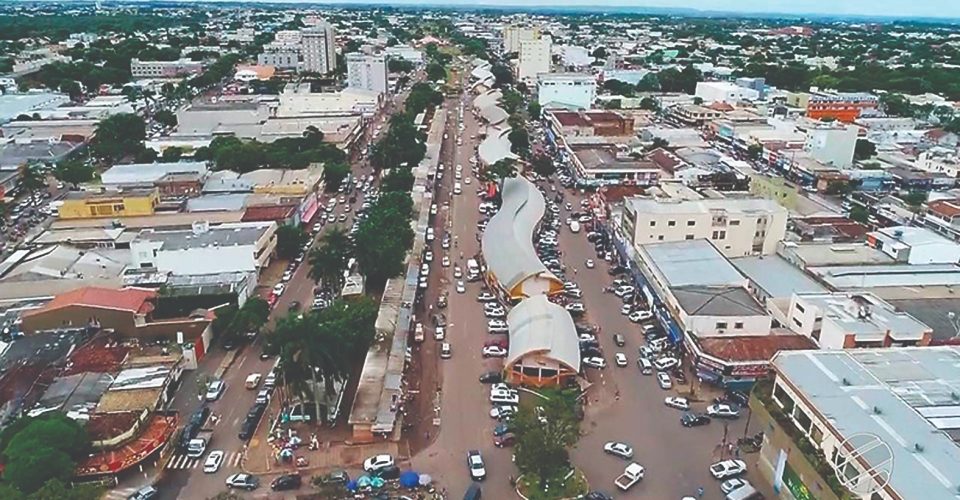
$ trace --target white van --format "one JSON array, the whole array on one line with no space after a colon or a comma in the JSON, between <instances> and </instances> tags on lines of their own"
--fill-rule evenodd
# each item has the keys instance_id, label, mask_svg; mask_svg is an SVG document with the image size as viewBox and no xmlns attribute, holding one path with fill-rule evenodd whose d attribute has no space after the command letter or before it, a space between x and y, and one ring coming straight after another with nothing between
<instances>
[{"instance_id":1,"label":"white van","mask_svg":"<svg viewBox=\"0 0 960 500\"><path fill-rule=\"evenodd\" d=\"M643 375L652 375L653 371L653 366L649 359L641 356L638 360L638 365Z\"/></svg>"},{"instance_id":2,"label":"white van","mask_svg":"<svg viewBox=\"0 0 960 500\"><path fill-rule=\"evenodd\" d=\"M454 195L458 195L462 193L462 189L461 184L460 182L455 182L453 190Z\"/></svg>"},{"instance_id":3,"label":"white van","mask_svg":"<svg viewBox=\"0 0 960 500\"><path fill-rule=\"evenodd\" d=\"M467 264L468 272L471 274L479 274L480 269L479 268L478 262L476 260L472 258L468 260Z\"/></svg>"}]
</instances>

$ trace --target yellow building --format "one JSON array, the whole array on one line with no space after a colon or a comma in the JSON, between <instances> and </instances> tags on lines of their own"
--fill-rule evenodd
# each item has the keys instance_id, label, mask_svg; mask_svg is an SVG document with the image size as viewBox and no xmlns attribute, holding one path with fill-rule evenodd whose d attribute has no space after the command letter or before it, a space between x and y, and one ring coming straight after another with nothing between
<instances>
[{"instance_id":1,"label":"yellow building","mask_svg":"<svg viewBox=\"0 0 960 500\"><path fill-rule=\"evenodd\" d=\"M63 200L63 204L59 209L59 219L113 218L154 215L156 207L159 203L159 193L157 189L131 189L133 190L93 192L89 191L72 192Z\"/></svg>"}]
</instances>

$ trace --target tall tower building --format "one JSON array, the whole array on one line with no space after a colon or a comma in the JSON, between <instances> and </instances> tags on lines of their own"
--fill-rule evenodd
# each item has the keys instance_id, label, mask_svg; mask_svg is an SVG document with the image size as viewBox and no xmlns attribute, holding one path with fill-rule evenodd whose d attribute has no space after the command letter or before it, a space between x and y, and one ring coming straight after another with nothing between
<instances>
[{"instance_id":1,"label":"tall tower building","mask_svg":"<svg viewBox=\"0 0 960 500\"><path fill-rule=\"evenodd\" d=\"M335 34L333 26L326 22L322 22L313 27L302 29L301 71L328 74L336 69L336 57Z\"/></svg>"},{"instance_id":2,"label":"tall tower building","mask_svg":"<svg viewBox=\"0 0 960 500\"><path fill-rule=\"evenodd\" d=\"M519 61L517 68L517 79L529 83L536 83L537 75L550 72L552 59L551 53L552 45L550 36L546 36L536 40L525 40L520 42Z\"/></svg>"},{"instance_id":3,"label":"tall tower building","mask_svg":"<svg viewBox=\"0 0 960 500\"><path fill-rule=\"evenodd\" d=\"M522 41L531 40L538 40L541 36L540 28L536 26L510 25L503 28L504 51L508 53L519 52Z\"/></svg>"},{"instance_id":4,"label":"tall tower building","mask_svg":"<svg viewBox=\"0 0 960 500\"><path fill-rule=\"evenodd\" d=\"M388 85L387 66L386 58L383 54L371 55L360 53L351 53L346 55L347 75L347 87L375 91L384 94L389 93Z\"/></svg>"}]
</instances>

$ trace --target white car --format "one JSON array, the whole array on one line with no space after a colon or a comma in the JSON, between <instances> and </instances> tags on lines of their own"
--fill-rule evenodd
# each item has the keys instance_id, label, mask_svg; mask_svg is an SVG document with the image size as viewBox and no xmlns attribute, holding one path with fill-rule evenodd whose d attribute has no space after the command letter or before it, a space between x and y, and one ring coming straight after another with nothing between
<instances>
[{"instance_id":1,"label":"white car","mask_svg":"<svg viewBox=\"0 0 960 500\"><path fill-rule=\"evenodd\" d=\"M380 454L382 455L377 455L367 458L363 463L363 469L367 472L374 472L395 465L394 458L389 454Z\"/></svg>"},{"instance_id":2,"label":"white car","mask_svg":"<svg viewBox=\"0 0 960 500\"><path fill-rule=\"evenodd\" d=\"M666 406L674 408L685 411L690 409L690 407L687 399L682 397L667 397L664 401Z\"/></svg>"},{"instance_id":3,"label":"white car","mask_svg":"<svg viewBox=\"0 0 960 500\"><path fill-rule=\"evenodd\" d=\"M565 306L565 309L570 312L584 312L585 308L584 304L577 302L573 303L570 303Z\"/></svg>"},{"instance_id":4,"label":"white car","mask_svg":"<svg viewBox=\"0 0 960 500\"><path fill-rule=\"evenodd\" d=\"M492 403L517 405L519 402L519 394L515 392L510 392L502 391L504 392L491 393L489 400Z\"/></svg>"},{"instance_id":5,"label":"white car","mask_svg":"<svg viewBox=\"0 0 960 500\"><path fill-rule=\"evenodd\" d=\"M582 364L588 367L599 369L604 369L606 365L605 360L599 357L586 357L581 360Z\"/></svg>"},{"instance_id":6,"label":"white car","mask_svg":"<svg viewBox=\"0 0 960 500\"><path fill-rule=\"evenodd\" d=\"M482 292L482 293L478 295L477 300L481 302L490 302L495 301L497 300L496 296L488 292Z\"/></svg>"},{"instance_id":7,"label":"white car","mask_svg":"<svg viewBox=\"0 0 960 500\"><path fill-rule=\"evenodd\" d=\"M494 319L488 321L488 329L501 328L507 328L508 326L505 320Z\"/></svg>"},{"instance_id":8,"label":"white car","mask_svg":"<svg viewBox=\"0 0 960 500\"><path fill-rule=\"evenodd\" d=\"M444 327L437 326L435 330L434 336L435 340L441 341L444 340L445 335L445 331Z\"/></svg>"},{"instance_id":9,"label":"white car","mask_svg":"<svg viewBox=\"0 0 960 500\"><path fill-rule=\"evenodd\" d=\"M668 390L672 388L672 381L670 377L667 373L663 372L657 372L657 381L660 387L665 390Z\"/></svg>"},{"instance_id":10,"label":"white car","mask_svg":"<svg viewBox=\"0 0 960 500\"><path fill-rule=\"evenodd\" d=\"M224 391L226 385L224 381L220 380L215 380L210 382L207 389L205 397L206 401L214 401L220 398Z\"/></svg>"},{"instance_id":11,"label":"white car","mask_svg":"<svg viewBox=\"0 0 960 500\"><path fill-rule=\"evenodd\" d=\"M483 357L506 357L508 352L507 350L499 346L495 345L491 345L483 348L482 353Z\"/></svg>"},{"instance_id":12,"label":"white car","mask_svg":"<svg viewBox=\"0 0 960 500\"><path fill-rule=\"evenodd\" d=\"M634 293L635 289L633 286L624 285L619 287L614 290L614 294L618 297L622 297L628 294Z\"/></svg>"},{"instance_id":13,"label":"white car","mask_svg":"<svg viewBox=\"0 0 960 500\"><path fill-rule=\"evenodd\" d=\"M740 413L739 409L729 404L714 404L707 407L706 411L709 416L717 418L722 418L735 419L739 417Z\"/></svg>"},{"instance_id":14,"label":"white car","mask_svg":"<svg viewBox=\"0 0 960 500\"><path fill-rule=\"evenodd\" d=\"M444 256L441 263L442 265L442 267L449 267L451 263L451 262L448 256Z\"/></svg>"},{"instance_id":15,"label":"white car","mask_svg":"<svg viewBox=\"0 0 960 500\"><path fill-rule=\"evenodd\" d=\"M518 410L517 406L513 405L499 405L492 407L489 413L490 417L496 419L500 419L506 417L515 415Z\"/></svg>"},{"instance_id":16,"label":"white car","mask_svg":"<svg viewBox=\"0 0 960 500\"><path fill-rule=\"evenodd\" d=\"M222 464L224 457L224 452L220 450L216 450L211 452L207 457L204 463L203 469L204 473L213 473L217 472Z\"/></svg>"},{"instance_id":17,"label":"white car","mask_svg":"<svg viewBox=\"0 0 960 500\"><path fill-rule=\"evenodd\" d=\"M629 314L628 319L635 323L639 323L647 320L652 319L653 315L650 311L641 310L639 311L635 311Z\"/></svg>"},{"instance_id":18,"label":"white car","mask_svg":"<svg viewBox=\"0 0 960 500\"><path fill-rule=\"evenodd\" d=\"M720 486L721 490L724 494L728 494L737 489L742 488L746 486L751 486L749 482L743 479L737 478L733 478L722 482Z\"/></svg>"},{"instance_id":19,"label":"white car","mask_svg":"<svg viewBox=\"0 0 960 500\"><path fill-rule=\"evenodd\" d=\"M668 370L679 365L679 361L675 358L669 357L664 357L658 359L654 361L654 365L657 370L662 371Z\"/></svg>"},{"instance_id":20,"label":"white car","mask_svg":"<svg viewBox=\"0 0 960 500\"><path fill-rule=\"evenodd\" d=\"M470 177L466 177L464 180L464 184L469 185L471 184L471 179Z\"/></svg>"},{"instance_id":21,"label":"white car","mask_svg":"<svg viewBox=\"0 0 960 500\"><path fill-rule=\"evenodd\" d=\"M456 284L456 289L457 293L463 294L466 291L464 282L462 280L458 280Z\"/></svg>"},{"instance_id":22,"label":"white car","mask_svg":"<svg viewBox=\"0 0 960 500\"><path fill-rule=\"evenodd\" d=\"M615 354L615 361L618 367L626 367L628 363L628 362L627 358L625 354L621 352L619 352Z\"/></svg>"},{"instance_id":23,"label":"white car","mask_svg":"<svg viewBox=\"0 0 960 500\"><path fill-rule=\"evenodd\" d=\"M454 278L459 279L463 277L462 270L460 266L455 264L454 269Z\"/></svg>"},{"instance_id":24,"label":"white car","mask_svg":"<svg viewBox=\"0 0 960 500\"><path fill-rule=\"evenodd\" d=\"M715 463L710 466L710 472L713 477L717 479L724 479L740 475L746 471L746 465L744 461L740 460L726 460Z\"/></svg>"},{"instance_id":25,"label":"white car","mask_svg":"<svg viewBox=\"0 0 960 500\"><path fill-rule=\"evenodd\" d=\"M498 309L489 309L484 311L485 315L489 318L503 318L507 315L503 308Z\"/></svg>"},{"instance_id":26,"label":"white car","mask_svg":"<svg viewBox=\"0 0 960 500\"><path fill-rule=\"evenodd\" d=\"M471 450L467 452L467 463L472 480L482 480L486 477L485 466L481 455L478 450Z\"/></svg>"},{"instance_id":27,"label":"white car","mask_svg":"<svg viewBox=\"0 0 960 500\"><path fill-rule=\"evenodd\" d=\"M621 309L621 314L624 315L630 315L633 310L633 306L630 304L624 304Z\"/></svg>"},{"instance_id":28,"label":"white car","mask_svg":"<svg viewBox=\"0 0 960 500\"><path fill-rule=\"evenodd\" d=\"M426 251L424 255L424 258L425 262L429 263L433 261L433 252L431 251Z\"/></svg>"},{"instance_id":29,"label":"white car","mask_svg":"<svg viewBox=\"0 0 960 500\"><path fill-rule=\"evenodd\" d=\"M596 342L597 338L593 335L588 333L583 333L579 334L579 341L582 342Z\"/></svg>"},{"instance_id":30,"label":"white car","mask_svg":"<svg viewBox=\"0 0 960 500\"><path fill-rule=\"evenodd\" d=\"M587 259L585 262L585 267L589 269L593 269L595 266L594 260L592 259Z\"/></svg>"},{"instance_id":31,"label":"white car","mask_svg":"<svg viewBox=\"0 0 960 500\"><path fill-rule=\"evenodd\" d=\"M617 442L606 442L603 448L605 452L628 460L632 458L634 453L632 447L625 443Z\"/></svg>"},{"instance_id":32,"label":"white car","mask_svg":"<svg viewBox=\"0 0 960 500\"><path fill-rule=\"evenodd\" d=\"M279 296L283 293L285 289L285 285L283 283L279 283L273 287L273 291L274 295Z\"/></svg>"}]
</instances>

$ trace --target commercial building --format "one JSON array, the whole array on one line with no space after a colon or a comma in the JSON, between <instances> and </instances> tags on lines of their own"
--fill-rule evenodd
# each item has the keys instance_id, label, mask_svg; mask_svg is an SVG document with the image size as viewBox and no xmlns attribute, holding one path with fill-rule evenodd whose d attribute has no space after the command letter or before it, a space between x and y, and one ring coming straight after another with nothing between
<instances>
[{"instance_id":1,"label":"commercial building","mask_svg":"<svg viewBox=\"0 0 960 500\"><path fill-rule=\"evenodd\" d=\"M846 168L852 166L856 144L858 137L859 127L852 125L825 123L812 127L806 131L806 138L803 149L814 159L828 165L840 168Z\"/></svg>"},{"instance_id":2,"label":"commercial building","mask_svg":"<svg viewBox=\"0 0 960 500\"><path fill-rule=\"evenodd\" d=\"M927 228L907 226L894 226L879 229L867 234L867 244L885 253L898 262L914 265L923 264L955 264L960 263L960 243L948 239Z\"/></svg>"},{"instance_id":3,"label":"commercial building","mask_svg":"<svg viewBox=\"0 0 960 500\"><path fill-rule=\"evenodd\" d=\"M509 313L507 317L510 343L506 363L506 379L510 383L536 387L549 386L562 386L568 381L576 378L580 369L580 357L579 338L573 321L569 313L561 306L550 302L546 295L538 295L521 301Z\"/></svg>"},{"instance_id":4,"label":"commercial building","mask_svg":"<svg viewBox=\"0 0 960 500\"><path fill-rule=\"evenodd\" d=\"M183 59L172 61L142 61L135 58L130 61L131 76L134 78L155 78L164 79L179 78L199 74L204 70L201 62L188 59Z\"/></svg>"},{"instance_id":5,"label":"commercial building","mask_svg":"<svg viewBox=\"0 0 960 500\"><path fill-rule=\"evenodd\" d=\"M677 104L667 109L669 115L685 125L694 126L701 126L709 122L722 118L724 114L721 112L706 106L691 104Z\"/></svg>"},{"instance_id":6,"label":"commercial building","mask_svg":"<svg viewBox=\"0 0 960 500\"><path fill-rule=\"evenodd\" d=\"M130 244L133 268L150 269L182 276L205 275L232 272L258 272L271 262L277 243L277 225L272 222L234 223L211 226L205 222L195 222L190 229L177 229L163 230L143 229Z\"/></svg>"},{"instance_id":7,"label":"commercial building","mask_svg":"<svg viewBox=\"0 0 960 500\"><path fill-rule=\"evenodd\" d=\"M933 333L931 328L908 314L897 310L890 304L870 293L801 293L793 295L787 314L788 319L786 326L797 333L812 338L822 349L845 349L871 347L929 346Z\"/></svg>"},{"instance_id":8,"label":"commercial building","mask_svg":"<svg viewBox=\"0 0 960 500\"><path fill-rule=\"evenodd\" d=\"M651 243L706 239L711 241L725 256L732 257L760 254L769 255L776 252L778 242L785 237L788 211L773 200L759 199L714 199L692 200L656 199L635 197L626 199L624 204L623 223L625 234L635 246Z\"/></svg>"},{"instance_id":9,"label":"commercial building","mask_svg":"<svg viewBox=\"0 0 960 500\"><path fill-rule=\"evenodd\" d=\"M872 499L916 499L945 500L955 498L958 486L954 471L960 470L960 445L957 438L960 427L960 411L956 399L956 388L960 381L960 350L956 347L926 347L922 348L902 348L781 352L771 360L776 379L759 385L753 392L750 402L751 417L764 432L758 461L761 477L788 497L833 500L843 498Z\"/></svg>"},{"instance_id":10,"label":"commercial building","mask_svg":"<svg viewBox=\"0 0 960 500\"><path fill-rule=\"evenodd\" d=\"M556 110L546 113L552 132L565 138L576 136L581 137L599 136L604 137L634 136L633 120L615 112L603 110L590 110L573 112Z\"/></svg>"},{"instance_id":11,"label":"commercial building","mask_svg":"<svg viewBox=\"0 0 960 500\"><path fill-rule=\"evenodd\" d=\"M420 51L408 45L398 45L390 47L386 47L384 51L387 58L395 58L405 60L415 64L419 64L423 62L423 53Z\"/></svg>"},{"instance_id":12,"label":"commercial building","mask_svg":"<svg viewBox=\"0 0 960 500\"><path fill-rule=\"evenodd\" d=\"M382 54L373 55L360 53L351 53L346 55L347 73L347 87L376 92L383 94L389 93L386 57Z\"/></svg>"},{"instance_id":13,"label":"commercial building","mask_svg":"<svg viewBox=\"0 0 960 500\"><path fill-rule=\"evenodd\" d=\"M576 181L578 185L597 186L612 184L626 184L644 186L656 185L659 181L661 170L653 161L638 159L631 155L627 147L607 144L593 145L585 145L569 145L567 150Z\"/></svg>"},{"instance_id":14,"label":"commercial building","mask_svg":"<svg viewBox=\"0 0 960 500\"><path fill-rule=\"evenodd\" d=\"M324 75L336 70L336 48L334 27L328 23L322 22L313 27L302 30L302 42L300 71L311 72Z\"/></svg>"},{"instance_id":15,"label":"commercial building","mask_svg":"<svg viewBox=\"0 0 960 500\"><path fill-rule=\"evenodd\" d=\"M503 28L503 38L504 52L509 53L520 52L521 48L521 43L525 41L537 40L541 38L541 32L539 26L508 25Z\"/></svg>"},{"instance_id":16,"label":"commercial building","mask_svg":"<svg viewBox=\"0 0 960 500\"><path fill-rule=\"evenodd\" d=\"M209 171L206 162L181 161L179 162L157 162L151 163L115 165L101 174L101 184L109 189L128 188L132 187L143 188L149 188L154 187L166 177L172 174L194 174L204 178Z\"/></svg>"},{"instance_id":17,"label":"commercial building","mask_svg":"<svg viewBox=\"0 0 960 500\"><path fill-rule=\"evenodd\" d=\"M59 209L58 218L63 219L106 218L115 218L145 216L153 215L160 200L158 189L134 189L119 191L73 191L68 193Z\"/></svg>"},{"instance_id":18,"label":"commercial building","mask_svg":"<svg viewBox=\"0 0 960 500\"><path fill-rule=\"evenodd\" d=\"M502 185L502 206L495 216L491 218L482 236L481 247L488 279L506 299L514 301L540 294L553 294L562 290L562 281L551 273L540 260L533 247L533 233L544 214L545 200L535 185L521 176L504 179Z\"/></svg>"},{"instance_id":19,"label":"commercial building","mask_svg":"<svg viewBox=\"0 0 960 500\"><path fill-rule=\"evenodd\" d=\"M552 57L551 51L552 45L551 37L547 36L538 39L530 40L524 40L520 42L519 57L517 68L517 79L531 85L536 82L539 75L545 73L549 73L551 69Z\"/></svg>"},{"instance_id":20,"label":"commercial building","mask_svg":"<svg viewBox=\"0 0 960 500\"><path fill-rule=\"evenodd\" d=\"M706 104L718 102L733 104L743 101L753 101L759 99L760 93L756 90L747 87L743 87L730 82L697 82L694 96L701 98Z\"/></svg>"},{"instance_id":21,"label":"commercial building","mask_svg":"<svg viewBox=\"0 0 960 500\"><path fill-rule=\"evenodd\" d=\"M591 109L596 98L596 80L594 76L588 74L572 73L555 73L549 74L549 65L545 71L541 71L537 78L538 103L544 108L564 108L576 110L582 110Z\"/></svg>"},{"instance_id":22,"label":"commercial building","mask_svg":"<svg viewBox=\"0 0 960 500\"><path fill-rule=\"evenodd\" d=\"M960 241L960 200L956 199L949 199L930 202L926 205L921 218L923 226L935 231L940 234L954 241Z\"/></svg>"},{"instance_id":23,"label":"commercial building","mask_svg":"<svg viewBox=\"0 0 960 500\"><path fill-rule=\"evenodd\" d=\"M790 106L806 109L806 117L814 119L830 118L846 123L853 123L863 114L871 114L876 111L879 105L879 100L875 95L867 93L852 93L815 91L808 93L788 93L786 103Z\"/></svg>"}]
</instances>

